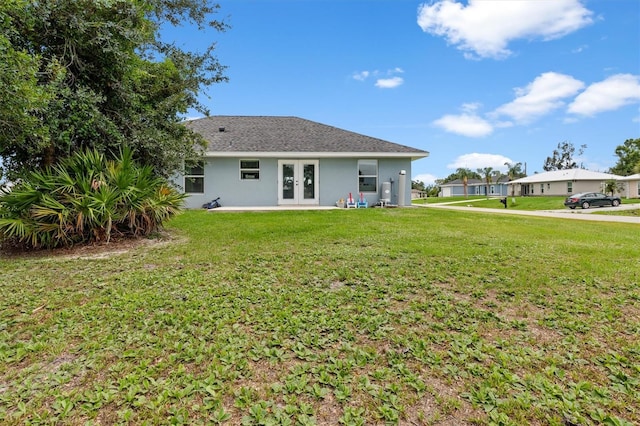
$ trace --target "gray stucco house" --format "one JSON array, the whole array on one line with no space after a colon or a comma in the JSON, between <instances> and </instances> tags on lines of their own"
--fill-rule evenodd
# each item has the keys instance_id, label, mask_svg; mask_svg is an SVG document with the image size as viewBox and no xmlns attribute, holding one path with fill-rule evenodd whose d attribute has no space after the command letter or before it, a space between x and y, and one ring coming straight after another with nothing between
<instances>
[{"instance_id":1,"label":"gray stucco house","mask_svg":"<svg viewBox=\"0 0 640 426\"><path fill-rule=\"evenodd\" d=\"M429 156L428 152L296 117L262 116L212 116L186 122L186 126L204 137L208 144L201 164L187 169L185 175L176 177L177 184L189 195L186 202L186 208L196 208L218 196L224 206L335 205L338 200L347 198L350 192L356 199L361 192L370 206L377 204L381 198L389 198L392 205L404 199L404 205L411 204L411 161ZM403 197L398 195L398 179L403 170L407 178Z\"/></svg>"}]
</instances>

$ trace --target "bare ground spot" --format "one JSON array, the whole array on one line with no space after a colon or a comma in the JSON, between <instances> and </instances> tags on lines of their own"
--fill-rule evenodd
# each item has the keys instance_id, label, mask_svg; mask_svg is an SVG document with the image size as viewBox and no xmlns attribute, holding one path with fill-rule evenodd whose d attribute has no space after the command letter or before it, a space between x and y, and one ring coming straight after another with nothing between
<instances>
[{"instance_id":1,"label":"bare ground spot","mask_svg":"<svg viewBox=\"0 0 640 426\"><path fill-rule=\"evenodd\" d=\"M184 241L185 239L168 231L161 231L150 236L137 238L127 238L113 239L109 242L99 242L83 245L79 245L68 248L29 250L28 251L11 248L4 248L0 249L0 257L13 258L41 258L86 259L105 259L128 253L141 247L156 247ZM148 265L146 269L152 269L157 265Z\"/></svg>"}]
</instances>

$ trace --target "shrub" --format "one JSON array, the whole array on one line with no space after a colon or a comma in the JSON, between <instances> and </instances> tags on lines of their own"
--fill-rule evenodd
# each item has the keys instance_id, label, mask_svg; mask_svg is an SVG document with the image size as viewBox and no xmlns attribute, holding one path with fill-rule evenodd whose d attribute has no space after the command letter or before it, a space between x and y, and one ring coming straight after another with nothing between
<instances>
[{"instance_id":1,"label":"shrub","mask_svg":"<svg viewBox=\"0 0 640 426\"><path fill-rule=\"evenodd\" d=\"M27 248L46 248L67 247L78 243L107 242L114 236L133 237L145 236L158 230L165 221L181 211L185 196L169 185L166 180L155 175L149 166L139 166L132 159L131 149L124 149L116 160L107 160L104 155L96 151L79 152L51 168L33 172L9 191L2 190L0 198L0 241L5 245L18 245Z\"/></svg>"}]
</instances>

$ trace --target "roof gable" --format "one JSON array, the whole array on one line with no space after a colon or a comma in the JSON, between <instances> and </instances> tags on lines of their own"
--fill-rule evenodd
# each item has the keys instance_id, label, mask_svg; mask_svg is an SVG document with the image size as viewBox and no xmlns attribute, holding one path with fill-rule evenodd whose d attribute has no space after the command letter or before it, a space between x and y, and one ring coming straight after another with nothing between
<instances>
[{"instance_id":1,"label":"roof gable","mask_svg":"<svg viewBox=\"0 0 640 426\"><path fill-rule=\"evenodd\" d=\"M295 117L261 116L212 116L185 122L186 127L203 136L208 143L206 155L213 156L220 153L328 153L397 154L404 157L420 158L428 156L429 152L344 130L331 126Z\"/></svg>"}]
</instances>

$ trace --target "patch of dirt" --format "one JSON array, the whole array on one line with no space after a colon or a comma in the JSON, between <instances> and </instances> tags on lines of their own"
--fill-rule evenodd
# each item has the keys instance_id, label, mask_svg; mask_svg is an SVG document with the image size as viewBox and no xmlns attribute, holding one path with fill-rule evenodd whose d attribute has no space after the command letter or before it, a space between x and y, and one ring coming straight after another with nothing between
<instances>
[{"instance_id":1,"label":"patch of dirt","mask_svg":"<svg viewBox=\"0 0 640 426\"><path fill-rule=\"evenodd\" d=\"M47 249L37 249L25 250L14 248L6 248L0 249L0 257L11 258L44 258L59 257L75 259L103 259L127 253L142 246L155 247L181 241L181 238L174 235L166 231L158 233L154 234L150 237L128 238L113 239L109 242L99 242L82 245L77 245L69 248ZM154 265L148 268L153 270Z\"/></svg>"}]
</instances>

